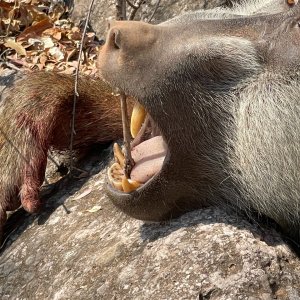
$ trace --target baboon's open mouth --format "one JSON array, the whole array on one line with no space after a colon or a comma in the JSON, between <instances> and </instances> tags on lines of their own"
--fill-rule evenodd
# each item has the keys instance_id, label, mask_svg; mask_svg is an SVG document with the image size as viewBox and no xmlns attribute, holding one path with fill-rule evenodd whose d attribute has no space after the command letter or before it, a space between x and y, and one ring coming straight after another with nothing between
<instances>
[{"instance_id":1,"label":"baboon's open mouth","mask_svg":"<svg viewBox=\"0 0 300 300\"><path fill-rule=\"evenodd\" d=\"M120 147L116 142L113 147L114 153L114 158L115 162L108 168L108 180L112 188L116 191L127 193L129 193L142 188L154 178L162 169L168 150L168 148L159 128L150 115L140 103L137 100L132 111L130 123L130 134L132 139L130 145L130 151L133 162L132 168L130 172L126 174L126 161L127 163L125 146Z\"/></svg>"}]
</instances>

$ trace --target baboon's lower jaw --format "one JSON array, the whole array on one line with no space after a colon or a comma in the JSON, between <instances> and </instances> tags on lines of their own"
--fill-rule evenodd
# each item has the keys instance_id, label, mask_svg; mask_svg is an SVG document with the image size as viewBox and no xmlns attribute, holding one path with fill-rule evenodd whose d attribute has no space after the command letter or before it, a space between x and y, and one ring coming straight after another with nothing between
<instances>
[{"instance_id":1,"label":"baboon's lower jaw","mask_svg":"<svg viewBox=\"0 0 300 300\"><path fill-rule=\"evenodd\" d=\"M162 136L158 131L153 121L150 123L150 116L147 116L147 113L144 107L137 101L132 111L130 127L131 136L134 138L131 144L131 154L135 164L128 178L124 172L126 161L124 156L124 152L116 142L113 148L115 161L108 170L108 179L111 185L116 189L125 193L129 193L141 187L157 174L159 173L162 168L167 151L167 145L164 141Z\"/></svg>"}]
</instances>

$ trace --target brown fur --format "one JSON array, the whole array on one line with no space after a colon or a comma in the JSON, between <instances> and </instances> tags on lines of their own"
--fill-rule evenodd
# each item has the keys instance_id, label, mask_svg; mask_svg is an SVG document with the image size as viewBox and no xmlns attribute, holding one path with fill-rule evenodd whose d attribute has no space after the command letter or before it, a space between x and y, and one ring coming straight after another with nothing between
<instances>
[{"instance_id":1,"label":"brown fur","mask_svg":"<svg viewBox=\"0 0 300 300\"><path fill-rule=\"evenodd\" d=\"M0 235L6 219L6 211L17 209L21 204L29 212L37 212L40 208L39 189L43 182L44 178L47 159L47 153L49 149L68 150L70 142L70 128L72 112L74 89L74 77L52 73L39 72L27 75L17 81L11 89L7 92L7 96L3 101L0 112L0 180ZM96 143L103 143L119 139L122 135L121 115L118 97L112 95L112 91L104 82L85 77L81 77L79 81L79 96L76 108L74 150L82 150Z\"/></svg>"},{"instance_id":2,"label":"brown fur","mask_svg":"<svg viewBox=\"0 0 300 300\"><path fill-rule=\"evenodd\" d=\"M162 171L143 187L130 194L118 192L108 184L108 192L114 204L133 217L145 220L161 220L176 216L186 211L209 205L237 207L247 213L255 211L273 219L295 238L300 239L300 36L300 3L289 8L285 1L249 0L242 2L231 11L225 10L200 11L184 15L158 25L151 25L139 22L113 22L106 43L100 53L98 66L104 79L112 85L135 97L143 105L160 128L169 149ZM286 11L274 14L266 14L265 5L288 7Z\"/></svg>"}]
</instances>

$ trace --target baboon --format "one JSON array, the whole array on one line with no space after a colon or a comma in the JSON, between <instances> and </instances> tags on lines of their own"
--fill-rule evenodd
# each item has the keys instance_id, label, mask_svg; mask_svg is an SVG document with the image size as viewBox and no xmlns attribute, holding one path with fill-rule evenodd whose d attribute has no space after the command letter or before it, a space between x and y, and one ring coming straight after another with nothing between
<instances>
[{"instance_id":1,"label":"baboon","mask_svg":"<svg viewBox=\"0 0 300 300\"><path fill-rule=\"evenodd\" d=\"M107 192L114 204L127 214L138 219L157 221L177 216L189 210L214 205L236 208L249 214L253 212L272 218L291 236L299 240L300 216L300 5L295 1L258 1L250 0L234 6L231 10L214 9L207 12L201 11L189 13L157 25L124 21L111 22L106 42L100 52L98 66L102 78L112 86L135 98L147 113L146 130L142 129L145 141L135 144L131 151L135 164L129 177L124 176L122 166L122 157L117 159L108 172ZM269 13L266 8L270 3L287 8L280 12Z\"/></svg>"},{"instance_id":2,"label":"baboon","mask_svg":"<svg viewBox=\"0 0 300 300\"><path fill-rule=\"evenodd\" d=\"M68 150L70 143L71 124L74 93L74 78L70 76L47 72L36 72L24 76L19 80L6 92L6 96L2 101L0 109L0 167L1 171L0 178L0 239L2 234L4 224L6 220L6 211L17 209L21 205L29 212L37 212L41 206L41 202L39 198L39 191L44 179L47 160L47 153L49 149L62 150ZM122 127L120 107L118 98L112 94L112 90L102 80L96 80L86 77L79 77L79 97L77 101L75 123L75 136L73 149L80 152L85 150L95 143L106 143L122 137Z\"/></svg>"}]
</instances>

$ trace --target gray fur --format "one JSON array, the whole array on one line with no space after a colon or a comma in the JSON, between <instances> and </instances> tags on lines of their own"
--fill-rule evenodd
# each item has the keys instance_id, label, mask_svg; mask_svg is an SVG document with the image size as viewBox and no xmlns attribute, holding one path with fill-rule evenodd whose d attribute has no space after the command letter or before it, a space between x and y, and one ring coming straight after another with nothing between
<instances>
[{"instance_id":1,"label":"gray fur","mask_svg":"<svg viewBox=\"0 0 300 300\"><path fill-rule=\"evenodd\" d=\"M176 24L181 23L192 22L196 20L203 19L218 19L222 18L224 19L237 18L242 16L246 17L250 15L252 16L257 15L274 14L279 13L290 8L286 0L244 0L242 1L233 3L233 7L218 7L213 9L205 10L200 10L174 18L163 23L165 24L176 23Z\"/></svg>"}]
</instances>

